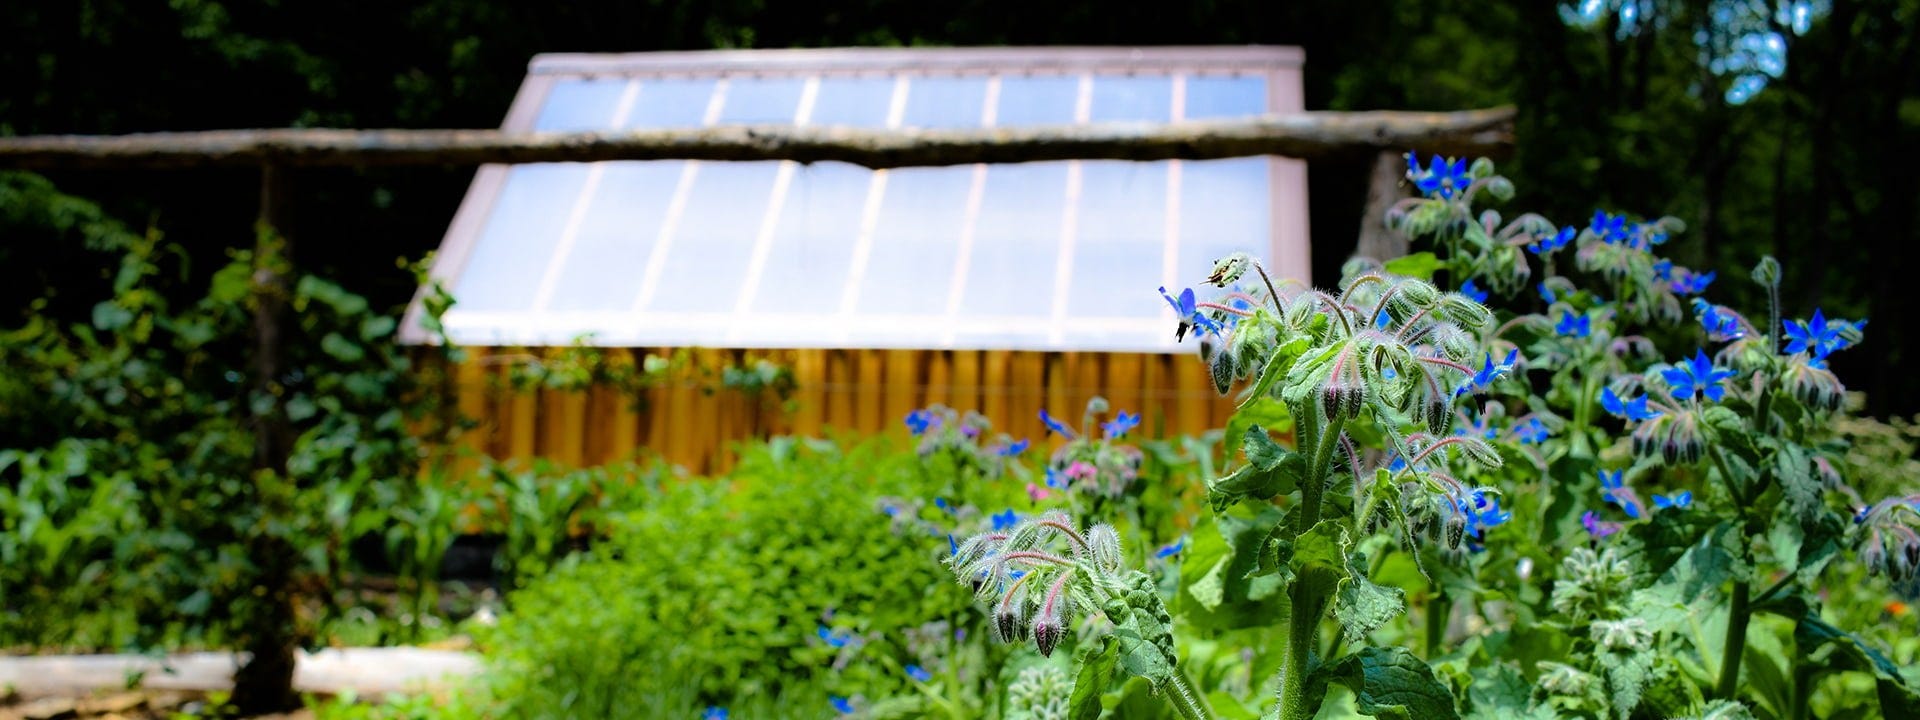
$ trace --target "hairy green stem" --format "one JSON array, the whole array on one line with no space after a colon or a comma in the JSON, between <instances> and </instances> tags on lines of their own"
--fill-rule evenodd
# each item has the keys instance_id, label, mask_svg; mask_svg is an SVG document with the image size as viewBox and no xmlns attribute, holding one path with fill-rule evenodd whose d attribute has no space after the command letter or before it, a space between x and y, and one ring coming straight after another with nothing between
<instances>
[{"instance_id":1,"label":"hairy green stem","mask_svg":"<svg viewBox=\"0 0 1920 720\"><path fill-rule=\"evenodd\" d=\"M1732 699L1738 690L1738 682L1751 614L1749 606L1751 588L1747 581L1736 581L1734 586L1720 675L1716 691L1717 698Z\"/></svg>"},{"instance_id":2,"label":"hairy green stem","mask_svg":"<svg viewBox=\"0 0 1920 720\"><path fill-rule=\"evenodd\" d=\"M1292 604L1289 621L1288 643L1280 671L1281 685L1279 703L1279 720L1306 720L1314 715L1318 708L1309 705L1305 694L1306 678L1311 669L1313 649L1317 642L1320 619L1328 600L1317 579L1310 581L1304 577L1296 577L1290 590Z\"/></svg>"},{"instance_id":3,"label":"hairy green stem","mask_svg":"<svg viewBox=\"0 0 1920 720\"><path fill-rule=\"evenodd\" d=\"M1212 720L1214 715L1205 698L1194 690L1191 682L1187 677L1183 666L1177 666L1171 677L1170 690L1167 694L1168 701L1185 720Z\"/></svg>"},{"instance_id":4,"label":"hairy green stem","mask_svg":"<svg viewBox=\"0 0 1920 720\"><path fill-rule=\"evenodd\" d=\"M1311 707L1305 695L1306 678L1311 669L1313 654L1318 642L1320 621L1328 603L1328 585L1317 575L1323 570L1308 569L1294 577L1289 590L1291 604L1287 645L1280 670L1279 720L1304 720L1311 718L1317 708ZM1321 506L1331 471L1331 459L1344 427L1344 420L1330 418L1318 431L1313 459L1301 488L1302 494L1296 533L1308 532L1319 521Z\"/></svg>"},{"instance_id":5,"label":"hairy green stem","mask_svg":"<svg viewBox=\"0 0 1920 720\"><path fill-rule=\"evenodd\" d=\"M1440 653L1452 608L1451 600L1444 590L1436 592L1429 602L1425 614L1426 632L1425 637L1426 659L1432 663Z\"/></svg>"}]
</instances>

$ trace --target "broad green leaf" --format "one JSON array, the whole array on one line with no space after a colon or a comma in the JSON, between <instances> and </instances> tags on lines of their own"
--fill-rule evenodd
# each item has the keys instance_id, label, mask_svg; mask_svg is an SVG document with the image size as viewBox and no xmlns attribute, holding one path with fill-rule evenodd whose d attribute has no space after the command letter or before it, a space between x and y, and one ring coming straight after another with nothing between
<instances>
[{"instance_id":1,"label":"broad green leaf","mask_svg":"<svg viewBox=\"0 0 1920 720\"><path fill-rule=\"evenodd\" d=\"M1117 643L1112 636L1105 636L1098 645L1089 645L1078 662L1080 669L1076 677L1069 700L1068 717L1072 720L1097 720L1101 712L1101 698L1112 681L1119 652Z\"/></svg>"},{"instance_id":2,"label":"broad green leaf","mask_svg":"<svg viewBox=\"0 0 1920 720\"><path fill-rule=\"evenodd\" d=\"M1257 424L1249 426L1245 433L1243 447L1248 462L1264 471L1270 471L1278 467L1283 460L1295 453L1277 444L1268 433L1267 429Z\"/></svg>"},{"instance_id":3,"label":"broad green leaf","mask_svg":"<svg viewBox=\"0 0 1920 720\"><path fill-rule=\"evenodd\" d=\"M1540 718L1544 720L1555 717L1550 708L1533 705L1531 698L1534 687L1517 668L1507 661L1480 665L1472 669L1472 682L1468 689L1468 697L1472 707L1469 718L1483 718L1489 720L1513 718Z\"/></svg>"},{"instance_id":4,"label":"broad green leaf","mask_svg":"<svg viewBox=\"0 0 1920 720\"><path fill-rule=\"evenodd\" d=\"M1342 627L1347 643L1363 642L1367 635L1405 610L1404 592L1399 587L1384 587L1373 583L1365 574L1365 554L1355 553L1349 563L1347 575L1339 583L1334 606L1334 615Z\"/></svg>"},{"instance_id":5,"label":"broad green leaf","mask_svg":"<svg viewBox=\"0 0 1920 720\"><path fill-rule=\"evenodd\" d=\"M1379 648L1369 647L1318 668L1308 677L1306 692L1309 699L1322 698L1330 684L1340 684L1350 689L1354 694L1359 711L1366 715L1404 720L1454 720L1458 718L1451 691L1438 680L1430 667L1404 647Z\"/></svg>"},{"instance_id":6,"label":"broad green leaf","mask_svg":"<svg viewBox=\"0 0 1920 720\"><path fill-rule=\"evenodd\" d=\"M1249 390L1247 397L1240 407L1243 411L1261 398L1267 398L1272 385L1280 378L1289 375L1292 369L1298 362L1299 356L1309 348L1308 337L1304 335L1297 335L1286 341L1277 345L1264 368L1261 375Z\"/></svg>"},{"instance_id":7,"label":"broad green leaf","mask_svg":"<svg viewBox=\"0 0 1920 720\"><path fill-rule=\"evenodd\" d=\"M1441 267L1442 263L1433 252L1421 251L1390 260L1384 264L1384 269L1388 272L1405 276L1423 279L1431 279L1434 273Z\"/></svg>"},{"instance_id":8,"label":"broad green leaf","mask_svg":"<svg viewBox=\"0 0 1920 720\"><path fill-rule=\"evenodd\" d=\"M1268 396L1256 396L1249 398L1230 418L1223 435L1227 438L1245 438L1248 426L1257 424L1267 429L1270 433L1291 434L1294 424L1292 414L1285 404L1276 398Z\"/></svg>"},{"instance_id":9,"label":"broad green leaf","mask_svg":"<svg viewBox=\"0 0 1920 720\"><path fill-rule=\"evenodd\" d=\"M1599 663L1603 670L1608 692L1608 698L1615 718L1626 720L1638 705L1645 690L1654 680L1653 655L1651 650L1642 652L1603 652L1599 654Z\"/></svg>"},{"instance_id":10,"label":"broad green leaf","mask_svg":"<svg viewBox=\"0 0 1920 720\"><path fill-rule=\"evenodd\" d=\"M1277 508L1268 506L1255 513L1244 508L1217 516L1213 523L1214 530L1196 528L1187 558L1182 564L1179 606L1184 623L1200 629L1224 630L1263 626L1273 621L1284 599L1281 577L1249 577L1256 569L1263 543L1285 517Z\"/></svg>"}]
</instances>

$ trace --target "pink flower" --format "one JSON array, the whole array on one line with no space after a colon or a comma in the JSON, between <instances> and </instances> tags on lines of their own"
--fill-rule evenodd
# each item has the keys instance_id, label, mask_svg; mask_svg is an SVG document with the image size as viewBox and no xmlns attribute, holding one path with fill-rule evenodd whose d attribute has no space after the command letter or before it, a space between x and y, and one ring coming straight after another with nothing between
<instances>
[{"instance_id":1,"label":"pink flower","mask_svg":"<svg viewBox=\"0 0 1920 720\"><path fill-rule=\"evenodd\" d=\"M1084 461L1075 461L1066 469L1065 473L1070 479L1077 480L1091 480L1097 476L1097 469L1091 464Z\"/></svg>"},{"instance_id":2,"label":"pink flower","mask_svg":"<svg viewBox=\"0 0 1920 720\"><path fill-rule=\"evenodd\" d=\"M1031 501L1036 503L1048 499L1051 495L1053 491L1029 482L1026 489Z\"/></svg>"}]
</instances>

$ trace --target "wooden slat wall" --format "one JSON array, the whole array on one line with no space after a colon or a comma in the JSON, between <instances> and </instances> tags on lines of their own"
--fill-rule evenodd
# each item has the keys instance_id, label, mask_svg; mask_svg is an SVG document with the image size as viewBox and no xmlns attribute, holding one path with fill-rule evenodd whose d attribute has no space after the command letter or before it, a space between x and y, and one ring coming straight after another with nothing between
<instances>
[{"instance_id":1,"label":"wooden slat wall","mask_svg":"<svg viewBox=\"0 0 1920 720\"><path fill-rule=\"evenodd\" d=\"M456 370L460 409L480 424L462 437L465 443L496 458L544 457L569 464L594 465L650 451L700 474L723 471L733 465L728 443L778 432L814 436L832 429L905 435L902 419L909 410L935 403L983 412L998 430L1041 443L1045 432L1036 415L1043 408L1076 425L1086 402L1095 395L1107 396L1114 410L1140 411L1148 436L1196 433L1225 425L1233 402L1212 392L1204 366L1192 355L1022 352L1010 351L819 350L753 351L793 370L798 388L790 414L771 398L764 403L727 389L709 393L691 384L647 390L639 405L613 389L513 391L503 379L513 363L552 351L514 348L470 348L467 361ZM748 353L735 350L701 350L695 356L710 368L740 361ZM637 360L648 351L616 349L608 352L632 352Z\"/></svg>"}]
</instances>

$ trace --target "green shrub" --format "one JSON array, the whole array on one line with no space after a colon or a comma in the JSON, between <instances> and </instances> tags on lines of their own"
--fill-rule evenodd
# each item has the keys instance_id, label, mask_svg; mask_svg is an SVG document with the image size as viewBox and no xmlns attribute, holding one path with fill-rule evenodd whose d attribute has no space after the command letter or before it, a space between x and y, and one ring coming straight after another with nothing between
<instances>
[{"instance_id":1,"label":"green shrub","mask_svg":"<svg viewBox=\"0 0 1920 720\"><path fill-rule=\"evenodd\" d=\"M815 717L831 712L826 696L881 698L899 693L909 684L901 668L912 661L902 631L944 618L963 628L976 620L968 591L947 581L937 559L948 551L947 539L909 523L901 532L876 503L881 496L917 497L938 473L922 473L920 458L875 439L841 451L831 443L782 439L747 448L741 467L721 482L691 481L660 490L649 506L619 522L612 540L511 597L512 610L485 642L494 658L495 691L514 717L605 717L643 707L660 716L692 714L709 705L730 705L738 716L791 715ZM972 493L1005 501L1024 492L1010 483L981 483ZM822 629L853 641L837 649L821 638ZM753 713L748 698L779 700Z\"/></svg>"}]
</instances>

